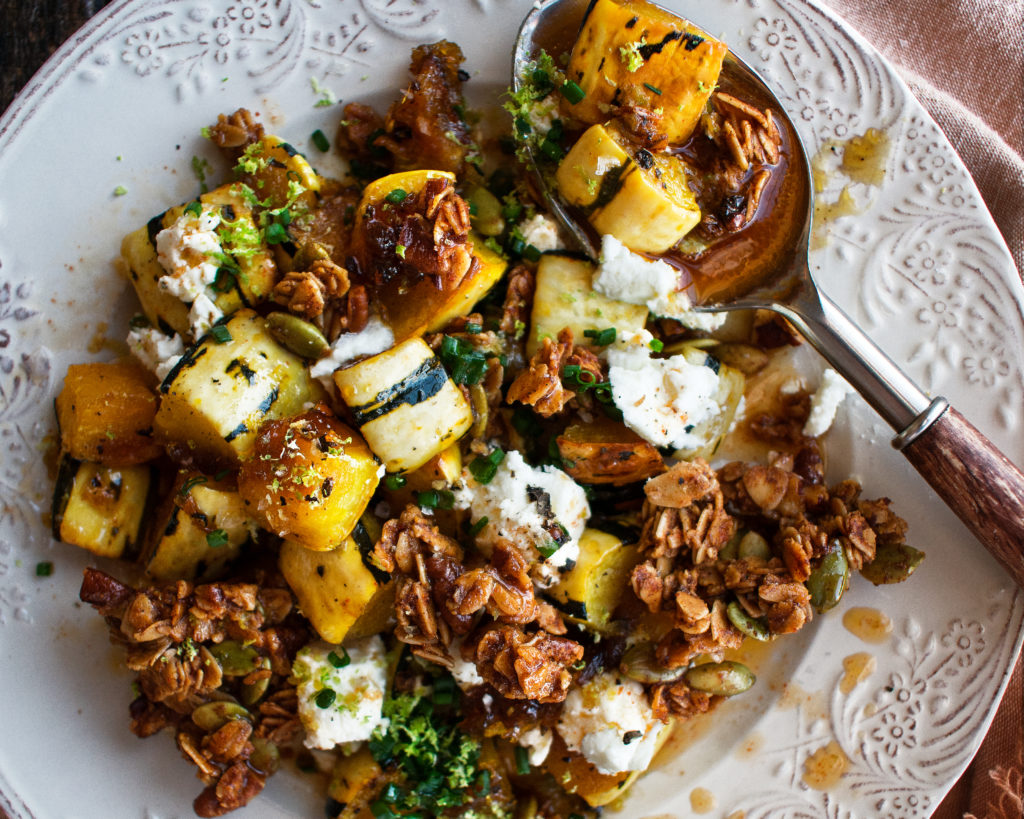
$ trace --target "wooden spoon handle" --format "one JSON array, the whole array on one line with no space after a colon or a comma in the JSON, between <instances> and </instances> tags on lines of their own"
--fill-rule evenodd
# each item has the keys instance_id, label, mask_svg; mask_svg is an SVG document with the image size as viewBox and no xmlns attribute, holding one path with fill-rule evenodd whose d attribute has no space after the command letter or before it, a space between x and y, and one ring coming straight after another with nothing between
<instances>
[{"instance_id":1,"label":"wooden spoon handle","mask_svg":"<svg viewBox=\"0 0 1024 819\"><path fill-rule=\"evenodd\" d=\"M940 417L902 450L910 462L945 502L1001 564L1019 586L1024 587L1024 474L954 408L948 407Z\"/></svg>"}]
</instances>

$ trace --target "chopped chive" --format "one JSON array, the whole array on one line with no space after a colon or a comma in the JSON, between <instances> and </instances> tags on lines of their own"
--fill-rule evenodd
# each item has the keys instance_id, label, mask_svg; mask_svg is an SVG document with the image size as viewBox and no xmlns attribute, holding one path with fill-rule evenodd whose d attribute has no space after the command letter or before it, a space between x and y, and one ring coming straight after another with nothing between
<instances>
[{"instance_id":1,"label":"chopped chive","mask_svg":"<svg viewBox=\"0 0 1024 819\"><path fill-rule=\"evenodd\" d=\"M194 200L186 205L183 212L198 217L202 215L202 203L198 200Z\"/></svg>"},{"instance_id":2,"label":"chopped chive","mask_svg":"<svg viewBox=\"0 0 1024 819\"><path fill-rule=\"evenodd\" d=\"M336 693L333 689L325 688L318 693L315 698L315 703L319 708L324 709L329 708L336 701Z\"/></svg>"},{"instance_id":3,"label":"chopped chive","mask_svg":"<svg viewBox=\"0 0 1024 819\"><path fill-rule=\"evenodd\" d=\"M407 481L406 476L399 474L388 474L385 478L384 482L387 489L395 491L406 485Z\"/></svg>"},{"instance_id":4,"label":"chopped chive","mask_svg":"<svg viewBox=\"0 0 1024 819\"><path fill-rule=\"evenodd\" d=\"M517 133L521 136L528 136L533 130L529 121L523 116L517 116L514 122Z\"/></svg>"},{"instance_id":5,"label":"chopped chive","mask_svg":"<svg viewBox=\"0 0 1024 819\"><path fill-rule=\"evenodd\" d=\"M649 83L646 82L642 84L649 90L654 93L658 95L662 95L662 91L658 88Z\"/></svg>"},{"instance_id":6,"label":"chopped chive","mask_svg":"<svg viewBox=\"0 0 1024 819\"><path fill-rule=\"evenodd\" d=\"M659 339L652 339L648 345L651 350L656 353L660 353L664 348L664 342Z\"/></svg>"},{"instance_id":7,"label":"chopped chive","mask_svg":"<svg viewBox=\"0 0 1024 819\"><path fill-rule=\"evenodd\" d=\"M228 535L224 529L216 529L206 534L206 539L207 543L210 548L219 548L228 544Z\"/></svg>"},{"instance_id":8,"label":"chopped chive","mask_svg":"<svg viewBox=\"0 0 1024 819\"><path fill-rule=\"evenodd\" d=\"M585 93L579 85L573 81L569 80L562 85L560 91L570 104L575 105L582 101L585 97Z\"/></svg>"},{"instance_id":9,"label":"chopped chive","mask_svg":"<svg viewBox=\"0 0 1024 819\"><path fill-rule=\"evenodd\" d=\"M505 457L505 452L500 448L496 447L491 453L485 456L477 456L469 465L469 471L477 482L483 484L488 484L495 477L498 467Z\"/></svg>"},{"instance_id":10,"label":"chopped chive","mask_svg":"<svg viewBox=\"0 0 1024 819\"><path fill-rule=\"evenodd\" d=\"M558 551L559 546L555 541L551 540L544 545L536 547L544 559L548 559Z\"/></svg>"},{"instance_id":11,"label":"chopped chive","mask_svg":"<svg viewBox=\"0 0 1024 819\"><path fill-rule=\"evenodd\" d=\"M340 655L333 650L328 653L328 660L334 668L342 668L348 666L351 661L350 657L346 649L342 647Z\"/></svg>"},{"instance_id":12,"label":"chopped chive","mask_svg":"<svg viewBox=\"0 0 1024 819\"><path fill-rule=\"evenodd\" d=\"M232 337L228 328L224 325L214 325L210 330L210 334L216 343L223 344L232 341Z\"/></svg>"},{"instance_id":13,"label":"chopped chive","mask_svg":"<svg viewBox=\"0 0 1024 819\"><path fill-rule=\"evenodd\" d=\"M389 192L385 197L385 201L386 201L392 204L401 204L408 197L408 193L404 189L396 188Z\"/></svg>"},{"instance_id":14,"label":"chopped chive","mask_svg":"<svg viewBox=\"0 0 1024 819\"><path fill-rule=\"evenodd\" d=\"M541 143L539 147L541 153L544 157L553 161L560 160L565 153L564 148L555 140L549 135Z\"/></svg>"},{"instance_id":15,"label":"chopped chive","mask_svg":"<svg viewBox=\"0 0 1024 819\"><path fill-rule=\"evenodd\" d=\"M206 476L194 476L184 482L181 488L178 492L179 496L187 496L194 486L208 482Z\"/></svg>"},{"instance_id":16,"label":"chopped chive","mask_svg":"<svg viewBox=\"0 0 1024 819\"><path fill-rule=\"evenodd\" d=\"M474 537L480 533L488 524L489 520L488 516L483 516L475 522L469 529L469 534Z\"/></svg>"},{"instance_id":17,"label":"chopped chive","mask_svg":"<svg viewBox=\"0 0 1024 819\"><path fill-rule=\"evenodd\" d=\"M616 339L616 328L613 327L600 330L592 329L588 329L584 330L584 336L592 339L594 344L598 346L607 346L613 343Z\"/></svg>"},{"instance_id":18,"label":"chopped chive","mask_svg":"<svg viewBox=\"0 0 1024 819\"><path fill-rule=\"evenodd\" d=\"M416 491L416 496L417 504L423 508L432 509L437 508L440 502L440 498L439 493L434 489L423 491Z\"/></svg>"},{"instance_id":19,"label":"chopped chive","mask_svg":"<svg viewBox=\"0 0 1024 819\"><path fill-rule=\"evenodd\" d=\"M52 562L48 561L44 561L36 564L35 573L37 577L48 577L52 575L54 570L54 566Z\"/></svg>"},{"instance_id":20,"label":"chopped chive","mask_svg":"<svg viewBox=\"0 0 1024 819\"><path fill-rule=\"evenodd\" d=\"M443 509L452 509L454 505L454 494L449 490L440 490L438 493L438 508Z\"/></svg>"},{"instance_id":21,"label":"chopped chive","mask_svg":"<svg viewBox=\"0 0 1024 819\"><path fill-rule=\"evenodd\" d=\"M464 331L469 334L478 334L483 331L483 327L481 323L468 322L465 326Z\"/></svg>"},{"instance_id":22,"label":"chopped chive","mask_svg":"<svg viewBox=\"0 0 1024 819\"><path fill-rule=\"evenodd\" d=\"M523 257L532 262L538 262L541 257L541 252L538 248L531 244L527 244L522 253Z\"/></svg>"},{"instance_id":23,"label":"chopped chive","mask_svg":"<svg viewBox=\"0 0 1024 819\"><path fill-rule=\"evenodd\" d=\"M330 144L328 139L325 135L322 130L318 129L311 134L311 140L315 147L322 152L326 152L330 149Z\"/></svg>"},{"instance_id":24,"label":"chopped chive","mask_svg":"<svg viewBox=\"0 0 1024 819\"><path fill-rule=\"evenodd\" d=\"M521 775L526 775L530 773L531 768L527 749L521 746L516 746L515 751L515 761L517 773Z\"/></svg>"}]
</instances>

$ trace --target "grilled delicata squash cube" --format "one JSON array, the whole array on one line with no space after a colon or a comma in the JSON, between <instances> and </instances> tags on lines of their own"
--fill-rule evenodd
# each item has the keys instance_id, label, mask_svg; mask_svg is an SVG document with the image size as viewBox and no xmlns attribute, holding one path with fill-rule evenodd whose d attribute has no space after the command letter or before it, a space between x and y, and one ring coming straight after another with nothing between
<instances>
[{"instance_id":1,"label":"grilled delicata squash cube","mask_svg":"<svg viewBox=\"0 0 1024 819\"><path fill-rule=\"evenodd\" d=\"M417 469L460 438L473 424L472 410L462 393L450 378L442 363L421 338L412 338L382 353L335 372L334 379L342 399L373 452L382 460L388 472L405 472Z\"/></svg>"},{"instance_id":2,"label":"grilled delicata squash cube","mask_svg":"<svg viewBox=\"0 0 1024 819\"><path fill-rule=\"evenodd\" d=\"M268 331L265 319L250 310L240 310L223 325L229 338L222 342L210 334L185 353L160 386L161 399L154 423L154 431L158 440L170 448L184 449L203 464L230 466L249 456L258 429L264 421L297 415L305 404L319 401L324 393L318 382L310 378L305 361L279 344Z\"/></svg>"},{"instance_id":3,"label":"grilled delicata squash cube","mask_svg":"<svg viewBox=\"0 0 1024 819\"><path fill-rule=\"evenodd\" d=\"M321 190L322 180L303 155L289 143L273 135L266 135L246 146L234 169L241 179L267 207L275 209L288 206L296 215L315 206L317 193Z\"/></svg>"},{"instance_id":4,"label":"grilled delicata squash cube","mask_svg":"<svg viewBox=\"0 0 1024 819\"><path fill-rule=\"evenodd\" d=\"M279 558L279 568L297 598L300 610L325 641L337 644L349 637L362 637L377 633L385 628L393 611L394 586L388 574L377 569L369 563L368 556L374 544L361 524L357 524L352 534L336 548L328 551L314 551L293 540L285 540L281 547Z\"/></svg>"},{"instance_id":5,"label":"grilled delicata squash cube","mask_svg":"<svg viewBox=\"0 0 1024 819\"><path fill-rule=\"evenodd\" d=\"M157 411L156 395L149 385L150 376L132 363L92 363L69 365L62 390L55 400L62 450L72 458L115 466L126 466L150 461L162 454L161 447L152 440L153 421Z\"/></svg>"},{"instance_id":6,"label":"grilled delicata squash cube","mask_svg":"<svg viewBox=\"0 0 1024 819\"><path fill-rule=\"evenodd\" d=\"M571 115L591 124L605 122L609 106L626 105L646 109L657 117L655 128L671 144L681 144L691 135L716 84L728 47L687 21L643 0L598 0L590 6L573 49L566 74L584 91L583 100L571 106Z\"/></svg>"},{"instance_id":7,"label":"grilled delicata squash cube","mask_svg":"<svg viewBox=\"0 0 1024 819\"><path fill-rule=\"evenodd\" d=\"M575 344L587 344L590 340L583 335L585 330L615 328L619 334L638 332L645 324L648 313L647 307L628 304L610 299L593 290L592 281L594 269L592 264L577 257L555 253L547 253L542 256L538 266L529 337L527 341L527 354L532 355L540 347L544 337L556 338L561 329L568 327L573 333Z\"/></svg>"},{"instance_id":8,"label":"grilled delicata squash cube","mask_svg":"<svg viewBox=\"0 0 1024 819\"><path fill-rule=\"evenodd\" d=\"M587 129L562 160L555 176L559 189L566 201L581 208L597 232L614 236L633 251L664 253L701 222L701 213L695 197L687 182L687 169L679 157L639 149L631 156L624 141L614 128L598 124Z\"/></svg>"},{"instance_id":9,"label":"grilled delicata squash cube","mask_svg":"<svg viewBox=\"0 0 1024 819\"><path fill-rule=\"evenodd\" d=\"M289 538L312 550L322 551L334 549L345 541L369 502L379 482L379 464L361 436L334 417L326 406L322 404L295 417L268 421L261 426L250 457L243 462L238 476L239 492L249 513L265 528L283 538Z\"/></svg>"},{"instance_id":10,"label":"grilled delicata squash cube","mask_svg":"<svg viewBox=\"0 0 1024 819\"><path fill-rule=\"evenodd\" d=\"M212 209L219 219L216 231L223 255L214 260L222 267L212 288L217 292L213 302L224 314L230 314L242 307L255 305L263 301L271 291L277 278L277 268L272 254L264 242L251 210L238 185L231 184L219 187L198 197L202 209ZM187 336L190 332L189 305L161 287L160 279L170 273L158 261L157 238L161 231L174 225L180 218L189 218L185 208L195 209L194 203L174 207L154 217L144 226L126 236L122 242L119 269L134 286L144 313L152 325L168 334L177 333Z\"/></svg>"},{"instance_id":11,"label":"grilled delicata squash cube","mask_svg":"<svg viewBox=\"0 0 1024 819\"><path fill-rule=\"evenodd\" d=\"M630 582L630 573L639 560L638 548L634 545L625 545L621 539L611 534L587 527L580 538L580 554L573 568L563 573L558 583L549 592L570 615L589 622L599 627L606 625Z\"/></svg>"},{"instance_id":12,"label":"grilled delicata squash cube","mask_svg":"<svg viewBox=\"0 0 1024 819\"><path fill-rule=\"evenodd\" d=\"M581 483L622 485L646 479L665 471L664 461L657 448L623 424L606 417L598 417L588 423L579 423L568 426L556 440L565 471L577 481Z\"/></svg>"},{"instance_id":13,"label":"grilled delicata squash cube","mask_svg":"<svg viewBox=\"0 0 1024 819\"><path fill-rule=\"evenodd\" d=\"M135 556L142 542L148 499L153 482L153 468L147 464L116 467L76 460L65 454L59 463L52 508L52 528L54 539L83 548L103 557L116 558Z\"/></svg>"},{"instance_id":14,"label":"grilled delicata squash cube","mask_svg":"<svg viewBox=\"0 0 1024 819\"><path fill-rule=\"evenodd\" d=\"M447 191L437 200L455 203L455 214L463 211L468 221L468 206L454 190L455 177L450 173L432 170L417 170L392 174L373 181L364 189L353 232L353 252L366 276L376 303L380 305L384 317L398 341L442 329L454 318L467 314L504 274L507 264L501 256L487 248L478 236L447 227L441 236L431 225L441 224L433 197L427 202L427 191Z\"/></svg>"},{"instance_id":15,"label":"grilled delicata squash cube","mask_svg":"<svg viewBox=\"0 0 1024 819\"><path fill-rule=\"evenodd\" d=\"M143 561L148 574L157 581L184 579L189 580L204 580L216 578L225 566L238 556L244 543L249 540L248 515L239 493L228 485L214 481L194 471L182 470L177 476L171 491L158 508L150 535L150 543Z\"/></svg>"}]
</instances>

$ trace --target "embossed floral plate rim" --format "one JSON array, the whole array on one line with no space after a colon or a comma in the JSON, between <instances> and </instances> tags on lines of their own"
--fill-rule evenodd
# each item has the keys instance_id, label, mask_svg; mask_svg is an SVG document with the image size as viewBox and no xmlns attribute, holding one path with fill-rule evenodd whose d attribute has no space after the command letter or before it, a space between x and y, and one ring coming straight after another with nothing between
<instances>
[{"instance_id":1,"label":"embossed floral plate rim","mask_svg":"<svg viewBox=\"0 0 1024 819\"><path fill-rule=\"evenodd\" d=\"M259 0L201 3L182 0L128 0L108 6L54 54L0 120L0 441L4 446L0 485L0 684L6 715L0 746L0 803L13 817L109 816L115 798L118 816L186 816L199 784L168 738L138 741L127 731L128 680L98 618L74 604L79 572L89 557L51 541L41 521L49 493L40 444L54 430L49 405L68 362L104 356L98 322L128 313L131 301L110 268L121 237L165 205L195 193L188 156L213 157L196 132L218 112L243 105L264 110L274 129L304 148L306 135L338 115L312 106L328 94L386 102L401 87L408 48L446 33L465 47L473 88L503 88L512 35L530 0ZM700 739L659 762L620 811L627 816L688 815L694 788L717 803L709 816L926 817L966 765L989 724L1021 642L1022 600L995 566L887 446L888 433L860 401L850 402L827 441L834 473L860 475L867 495L891 494L929 556L911 582L896 590L854 585L843 604L883 609L895 630L875 647L842 627L842 612L829 614L766 657L754 658L761 678L756 693L731 703L690 731ZM926 388L949 396L1016 461L1021 462L1023 295L1005 247L962 164L932 121L880 57L839 19L801 0L722 0L712 8L693 0L666 2L729 42L776 86L813 153L820 145L879 125L893 137L883 186L851 187L865 212L828 224L826 246L811 258L820 283ZM314 787L294 774L277 776L246 815L286 817L323 809ZM847 756L845 776L826 791L807 787L803 774L825 748ZM843 659L860 653L877 663L874 672L843 694ZM832 202L848 179L834 173L821 196ZM34 577L39 561L53 561L53 577ZM55 757L60 761L61 788L51 785ZM75 797L81 793L103 794L93 805Z\"/></svg>"}]
</instances>

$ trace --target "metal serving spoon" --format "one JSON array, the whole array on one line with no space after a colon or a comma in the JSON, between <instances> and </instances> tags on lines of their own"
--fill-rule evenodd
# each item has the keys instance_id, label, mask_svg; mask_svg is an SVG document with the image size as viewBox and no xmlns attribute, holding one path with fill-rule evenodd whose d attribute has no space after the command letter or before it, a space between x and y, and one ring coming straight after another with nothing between
<instances>
[{"instance_id":1,"label":"metal serving spoon","mask_svg":"<svg viewBox=\"0 0 1024 819\"><path fill-rule=\"evenodd\" d=\"M784 252L771 258L771 269L752 277L755 287L726 299L717 296L694 300L702 312L764 307L783 315L897 432L892 442L1000 563L1019 586L1024 587L1024 474L942 397L929 398L814 283L807 263L813 201L810 170L805 150L781 103L755 71L730 52L724 69L759 91L790 135L790 156L786 173L794 175L802 202L806 203L795 224ZM574 40L592 0L554 0L536 3L519 30L513 57L513 88L519 91L529 63L546 47L550 54L555 43L567 51L566 34ZM592 259L598 256L588 229L577 222L548 182L531 151L530 155L544 198L553 213Z\"/></svg>"}]
</instances>

